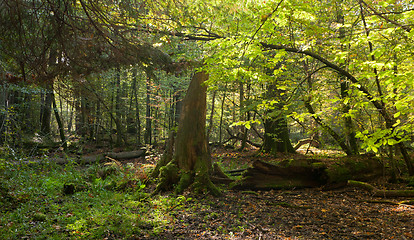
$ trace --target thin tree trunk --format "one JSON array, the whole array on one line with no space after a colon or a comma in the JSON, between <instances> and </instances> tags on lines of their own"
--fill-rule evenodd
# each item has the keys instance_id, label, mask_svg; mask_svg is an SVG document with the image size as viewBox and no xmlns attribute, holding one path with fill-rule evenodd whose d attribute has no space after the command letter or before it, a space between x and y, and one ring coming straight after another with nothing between
<instances>
[{"instance_id":1,"label":"thin tree trunk","mask_svg":"<svg viewBox=\"0 0 414 240\"><path fill-rule=\"evenodd\" d=\"M53 98L53 93L51 89L47 89L45 94L44 103L42 106L42 110L41 127L41 132L43 136L47 136L50 137L51 131L51 109Z\"/></svg>"},{"instance_id":2,"label":"thin tree trunk","mask_svg":"<svg viewBox=\"0 0 414 240\"><path fill-rule=\"evenodd\" d=\"M223 141L222 140L223 124L224 110L224 106L226 97L227 89L227 82L226 84L223 93L223 98L221 104L221 110L219 126L219 145L222 145Z\"/></svg>"},{"instance_id":3,"label":"thin tree trunk","mask_svg":"<svg viewBox=\"0 0 414 240\"><path fill-rule=\"evenodd\" d=\"M239 84L239 109L240 119L241 121L245 121L246 119L246 115L244 112L244 99L245 99L244 95L245 95L244 89L244 85L241 81ZM241 124L240 129L242 133L241 145L240 146L239 151L243 151L246 146L247 133L247 129L243 124L242 126Z\"/></svg>"},{"instance_id":4,"label":"thin tree trunk","mask_svg":"<svg viewBox=\"0 0 414 240\"><path fill-rule=\"evenodd\" d=\"M304 104L308 111L310 113L314 116L311 117L329 134L330 134L332 138L336 141L343 151L348 155L353 155L352 152L352 151L349 147L345 142L343 138L339 135L331 128L327 124L323 122L321 118L317 116L315 116L315 110L314 112L312 105L311 107L310 101L305 99L304 102Z\"/></svg>"},{"instance_id":5,"label":"thin tree trunk","mask_svg":"<svg viewBox=\"0 0 414 240\"><path fill-rule=\"evenodd\" d=\"M138 69L134 68L133 73L133 95L135 102L135 114L137 131L136 135L137 139L137 144L140 145L141 143L141 126L140 115L140 111L139 113L140 108L138 100L138 96L137 77L137 70Z\"/></svg>"},{"instance_id":6,"label":"thin tree trunk","mask_svg":"<svg viewBox=\"0 0 414 240\"><path fill-rule=\"evenodd\" d=\"M211 105L211 109L209 121L209 126L207 132L207 140L209 143L210 139L211 133L213 126L213 120L215 104L216 92L215 90L213 93Z\"/></svg>"},{"instance_id":7,"label":"thin tree trunk","mask_svg":"<svg viewBox=\"0 0 414 240\"><path fill-rule=\"evenodd\" d=\"M116 144L119 146L124 145L122 144L127 145L127 140L125 135L125 131L122 122L122 112L121 108L122 104L121 97L122 93L121 92L121 71L118 67L116 77L116 86L115 107L115 111L116 115L115 119L116 129Z\"/></svg>"},{"instance_id":8,"label":"thin tree trunk","mask_svg":"<svg viewBox=\"0 0 414 240\"><path fill-rule=\"evenodd\" d=\"M182 109L182 96L181 89L174 87L174 103L175 107L174 108L175 112L174 117L174 121L173 125L174 127L178 126L178 124Z\"/></svg>"},{"instance_id":9,"label":"thin tree trunk","mask_svg":"<svg viewBox=\"0 0 414 240\"><path fill-rule=\"evenodd\" d=\"M68 125L68 132L70 133L72 131L73 117L75 111L74 104L75 103L69 103L68 101L67 105L68 103L67 107L68 106L67 108L69 113L71 114L69 114Z\"/></svg>"},{"instance_id":10,"label":"thin tree trunk","mask_svg":"<svg viewBox=\"0 0 414 240\"><path fill-rule=\"evenodd\" d=\"M146 127L145 131L144 140L146 144L151 144L152 134L152 130L151 109L151 105L150 107L151 102L150 93L151 93L150 88L151 80L151 76L147 76L150 74L147 74L146 91Z\"/></svg>"},{"instance_id":11,"label":"thin tree trunk","mask_svg":"<svg viewBox=\"0 0 414 240\"><path fill-rule=\"evenodd\" d=\"M357 143L355 131L353 122L351 116L348 115L350 110L350 105L349 101L346 101L349 97L349 80L347 80L345 76L339 75L340 82L341 96L342 99L345 100L343 103L342 112L346 115L344 118L344 127L345 125L344 132L346 137L349 144L349 148L352 154L355 155L359 154L359 147ZM337 22L342 25L345 25L344 19L344 15L342 9L342 0L336 3L340 6L337 6ZM345 28L340 26L339 31L339 37L340 41L343 41L345 37ZM346 50L346 46L341 42L341 50L344 51ZM345 64L340 65L341 68L345 68L347 64L343 63Z\"/></svg>"},{"instance_id":12,"label":"thin tree trunk","mask_svg":"<svg viewBox=\"0 0 414 240\"><path fill-rule=\"evenodd\" d=\"M55 116L58 126L60 138L61 138L62 145L64 148L65 150L67 147L67 143L64 131L64 127L59 114L58 109L56 103L55 96L52 92L52 103Z\"/></svg>"},{"instance_id":13,"label":"thin tree trunk","mask_svg":"<svg viewBox=\"0 0 414 240\"><path fill-rule=\"evenodd\" d=\"M8 111L7 108L7 94L8 90L6 86L6 85L1 84L0 87L1 90L0 95L0 132L1 136L0 139L0 143L3 144L5 140L7 131L7 125L6 127Z\"/></svg>"},{"instance_id":14,"label":"thin tree trunk","mask_svg":"<svg viewBox=\"0 0 414 240\"><path fill-rule=\"evenodd\" d=\"M101 138L101 120L102 118L101 105L100 101L97 101L96 106L96 114L95 131L95 140L97 144L100 144Z\"/></svg>"}]
</instances>

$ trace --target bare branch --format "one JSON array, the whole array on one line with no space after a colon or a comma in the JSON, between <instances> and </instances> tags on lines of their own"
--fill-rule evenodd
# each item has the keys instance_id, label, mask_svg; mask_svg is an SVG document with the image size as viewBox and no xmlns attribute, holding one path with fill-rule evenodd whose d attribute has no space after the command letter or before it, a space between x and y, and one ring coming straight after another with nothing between
<instances>
[{"instance_id":1,"label":"bare branch","mask_svg":"<svg viewBox=\"0 0 414 240\"><path fill-rule=\"evenodd\" d=\"M409 32L411 31L411 27L406 25L403 25L397 22L396 21L389 18L384 14L379 12L371 6L362 0L358 0L361 1L359 2L363 4L369 9L377 16L387 21L388 22L393 24L399 27L400 27L406 31Z\"/></svg>"}]
</instances>

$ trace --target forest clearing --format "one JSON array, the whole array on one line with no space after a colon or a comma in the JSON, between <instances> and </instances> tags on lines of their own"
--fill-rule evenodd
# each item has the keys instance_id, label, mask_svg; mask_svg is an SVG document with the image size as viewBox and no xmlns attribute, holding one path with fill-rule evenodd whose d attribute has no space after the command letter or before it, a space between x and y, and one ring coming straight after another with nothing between
<instances>
[{"instance_id":1,"label":"forest clearing","mask_svg":"<svg viewBox=\"0 0 414 240\"><path fill-rule=\"evenodd\" d=\"M0 239L414 239L414 3L407 0L219 0L215 1L163 0L0 0Z\"/></svg>"}]
</instances>

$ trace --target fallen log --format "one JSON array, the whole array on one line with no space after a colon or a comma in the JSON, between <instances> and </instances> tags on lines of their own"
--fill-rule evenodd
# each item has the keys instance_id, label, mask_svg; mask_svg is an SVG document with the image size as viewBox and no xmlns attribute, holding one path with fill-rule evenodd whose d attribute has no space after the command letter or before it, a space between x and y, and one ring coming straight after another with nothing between
<instances>
[{"instance_id":1,"label":"fallen log","mask_svg":"<svg viewBox=\"0 0 414 240\"><path fill-rule=\"evenodd\" d=\"M336 159L321 161L309 158L285 160L274 164L270 164L259 160L254 162L253 165L244 172L241 179L232 184L232 189L251 189L255 190L264 189L289 189L298 188L319 187L333 185L345 185L348 180L354 180L365 181L383 175L383 168L378 158L371 156L358 156L344 157Z\"/></svg>"},{"instance_id":2,"label":"fallen log","mask_svg":"<svg viewBox=\"0 0 414 240\"><path fill-rule=\"evenodd\" d=\"M113 152L107 153L106 156L119 160L129 159L136 158L143 156L144 156L146 151L144 150L135 150L137 151L121 152L115 153Z\"/></svg>"},{"instance_id":3,"label":"fallen log","mask_svg":"<svg viewBox=\"0 0 414 240\"><path fill-rule=\"evenodd\" d=\"M234 189L251 189L255 190L262 189L286 189L297 188L316 187L325 183L324 179L319 176L322 176L321 172L326 167L322 166L288 165L290 166L273 165L259 160L253 163L253 167L248 169L243 175L243 178L235 183L232 187Z\"/></svg>"},{"instance_id":4,"label":"fallen log","mask_svg":"<svg viewBox=\"0 0 414 240\"><path fill-rule=\"evenodd\" d=\"M59 157L50 157L48 160L57 164L64 165L64 164L68 164L70 162L75 162L81 164L91 164L97 162L101 162L106 160L106 158L111 158L117 160L124 160L128 159L141 157L145 155L146 150L138 150L134 151L125 152L113 153L115 152L104 153L93 155L84 155L77 158ZM33 160L23 161L20 163L29 164L33 164L40 163L45 160L39 159L31 159ZM20 164L18 163L16 162L16 164Z\"/></svg>"}]
</instances>

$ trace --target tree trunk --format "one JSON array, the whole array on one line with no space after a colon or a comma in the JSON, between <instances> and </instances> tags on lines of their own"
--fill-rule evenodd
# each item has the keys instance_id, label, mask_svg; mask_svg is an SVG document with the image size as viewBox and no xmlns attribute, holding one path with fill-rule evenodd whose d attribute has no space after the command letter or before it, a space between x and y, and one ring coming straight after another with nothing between
<instances>
[{"instance_id":1,"label":"tree trunk","mask_svg":"<svg viewBox=\"0 0 414 240\"><path fill-rule=\"evenodd\" d=\"M264 125L265 130L263 146L262 147L262 151L267 153L276 154L282 152L296 153L295 152L289 138L289 133L286 116L284 114L282 109L284 104L278 102L273 111L268 111L268 115L265 120ZM273 84L267 88L266 98L269 99L280 98L280 90Z\"/></svg>"},{"instance_id":2,"label":"tree trunk","mask_svg":"<svg viewBox=\"0 0 414 240\"><path fill-rule=\"evenodd\" d=\"M65 149L67 148L67 144L65 135L64 131L64 127L58 111L54 94L52 96L52 103L55 116L56 120L58 125L59 133L62 143L62 145L64 148Z\"/></svg>"},{"instance_id":3,"label":"tree trunk","mask_svg":"<svg viewBox=\"0 0 414 240\"><path fill-rule=\"evenodd\" d=\"M183 107L179 122L177 136L175 151L177 164L182 171L193 171L197 161L205 162L208 170L211 168L211 160L208 154L206 137L205 135L206 113L206 87L201 84L208 79L208 75L203 72L198 72L193 77L189 87L185 98L183 102Z\"/></svg>"},{"instance_id":4,"label":"tree trunk","mask_svg":"<svg viewBox=\"0 0 414 240\"><path fill-rule=\"evenodd\" d=\"M207 141L210 142L211 130L212 132L213 125L213 121L215 105L215 99L217 90L216 92L216 89L213 93L211 104L211 109L209 121L209 126L207 132Z\"/></svg>"},{"instance_id":5,"label":"tree trunk","mask_svg":"<svg viewBox=\"0 0 414 240\"><path fill-rule=\"evenodd\" d=\"M202 192L207 191L214 195L219 195L220 191L211 181L209 176L212 168L211 159L209 154L206 133L206 87L202 84L208 79L208 75L204 72L199 72L194 75L192 79L186 95L183 101L183 106L178 127L175 148L175 156L173 160L164 166L160 168L160 181L155 192L160 191L173 185L177 184L175 191L180 194L186 189L191 186L195 192Z\"/></svg>"},{"instance_id":6,"label":"tree trunk","mask_svg":"<svg viewBox=\"0 0 414 240\"><path fill-rule=\"evenodd\" d=\"M264 140L262 148L263 152L274 154L286 152L293 153L295 152L289 138L289 134L287 125L287 121L285 116L280 116L276 118L266 119L264 125L265 131Z\"/></svg>"},{"instance_id":7,"label":"tree trunk","mask_svg":"<svg viewBox=\"0 0 414 240\"><path fill-rule=\"evenodd\" d=\"M348 155L353 155L352 152L352 151L341 136L334 131L328 124L324 123L320 117L319 116L315 116L315 112L312 106L311 106L309 98L306 98L305 96L304 103L304 104L308 111L310 113L313 115L312 117L316 122L318 124L335 140L344 152Z\"/></svg>"},{"instance_id":8,"label":"tree trunk","mask_svg":"<svg viewBox=\"0 0 414 240\"><path fill-rule=\"evenodd\" d=\"M341 98L344 100L342 110L345 116L343 120L344 122L344 133L352 155L356 155L359 154L359 147L355 135L355 131L353 122L351 116L348 115L350 110L350 105L349 101L345 101L349 98L349 93L348 93L350 85L348 81L344 75L339 75L341 94ZM337 6L337 22L342 25L345 24L343 11L342 10L342 1L338 1L337 4L340 6ZM345 37L345 28L340 26L339 31L339 38L341 42L341 46L340 47L342 51L346 51L346 45L342 43ZM339 66L342 68L346 68L346 64L344 63Z\"/></svg>"},{"instance_id":9,"label":"tree trunk","mask_svg":"<svg viewBox=\"0 0 414 240\"><path fill-rule=\"evenodd\" d=\"M227 83L228 85L227 81L223 92L223 96L221 104L221 110L219 126L219 145L221 146L223 142L222 140L223 138L222 134L223 130L223 122L224 112L224 108L227 92Z\"/></svg>"},{"instance_id":10,"label":"tree trunk","mask_svg":"<svg viewBox=\"0 0 414 240\"><path fill-rule=\"evenodd\" d=\"M140 108L138 100L138 95L137 76L137 70L138 69L134 68L133 73L133 82L132 86L133 90L132 95L134 95L130 98L134 98L135 110L135 124L136 130L135 128L136 140L138 145L141 145L141 129L140 112ZM131 104L132 106L132 101Z\"/></svg>"},{"instance_id":11,"label":"tree trunk","mask_svg":"<svg viewBox=\"0 0 414 240\"><path fill-rule=\"evenodd\" d=\"M49 136L51 132L51 125L50 127L51 119L51 107L53 98L53 94L52 89L46 89L44 104L43 103L42 107L41 128L41 132L43 136Z\"/></svg>"},{"instance_id":12,"label":"tree trunk","mask_svg":"<svg viewBox=\"0 0 414 240\"><path fill-rule=\"evenodd\" d=\"M152 129L151 131L152 126L151 113L151 109L150 102L151 104L150 94L150 90L151 76L147 76L150 75L147 73L146 92L146 125L144 137L144 142L147 144L151 144L151 140L152 136L151 137Z\"/></svg>"},{"instance_id":13,"label":"tree trunk","mask_svg":"<svg viewBox=\"0 0 414 240\"><path fill-rule=\"evenodd\" d=\"M121 84L121 71L118 67L117 69L116 78L116 86L115 107L115 115L116 133L116 145L120 146L125 145L127 145L127 139L125 133L124 126L122 122L123 115L122 104L123 103L121 99L122 99Z\"/></svg>"}]
</instances>

